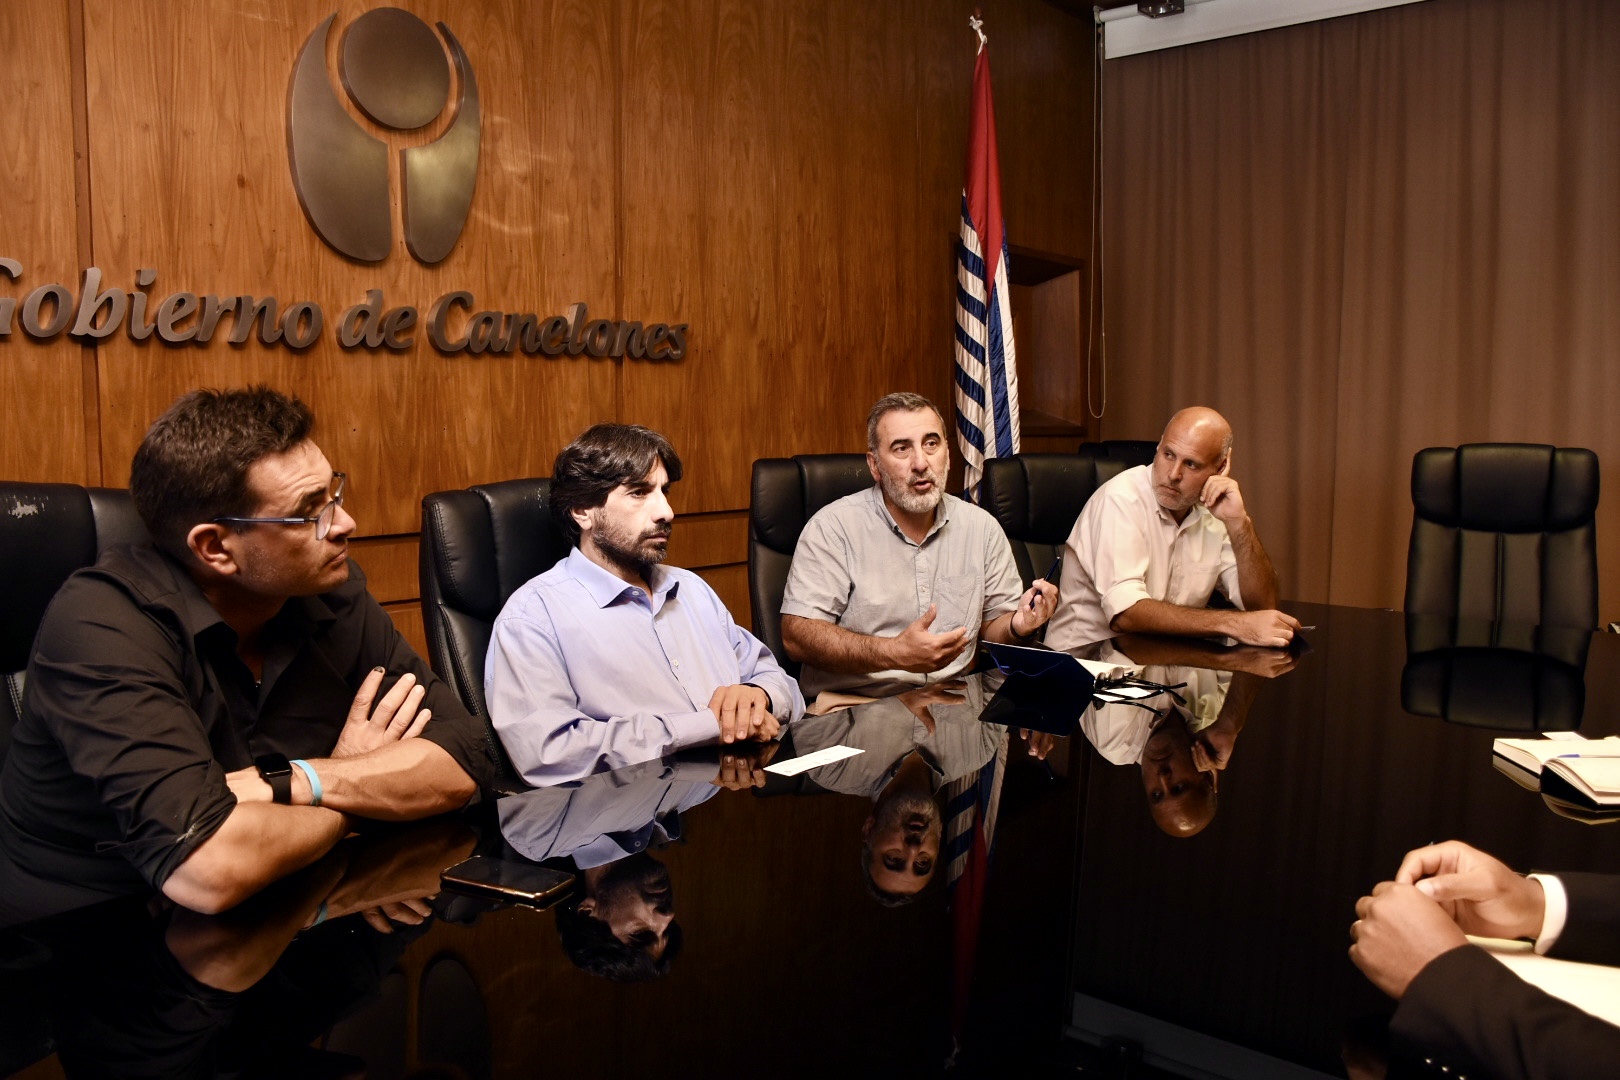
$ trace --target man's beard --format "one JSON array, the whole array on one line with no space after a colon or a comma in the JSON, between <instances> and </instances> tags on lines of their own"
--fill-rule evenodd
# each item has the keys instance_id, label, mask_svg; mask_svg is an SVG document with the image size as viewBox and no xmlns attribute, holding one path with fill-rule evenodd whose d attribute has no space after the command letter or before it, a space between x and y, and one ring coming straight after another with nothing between
<instances>
[{"instance_id":1,"label":"man's beard","mask_svg":"<svg viewBox=\"0 0 1620 1080\"><path fill-rule=\"evenodd\" d=\"M938 805L930 795L922 791L906 790L880 799L873 809L874 831L879 832L899 825L907 836L918 835L925 836L932 832L938 832L942 826L942 816Z\"/></svg>"},{"instance_id":2,"label":"man's beard","mask_svg":"<svg viewBox=\"0 0 1620 1080\"><path fill-rule=\"evenodd\" d=\"M672 530L672 523L663 525L633 538L626 532L605 523L599 523L594 531L594 543L602 555L621 569L645 578L653 567L662 562L667 556L667 546L648 543L655 537L667 538Z\"/></svg>"},{"instance_id":3,"label":"man's beard","mask_svg":"<svg viewBox=\"0 0 1620 1080\"><path fill-rule=\"evenodd\" d=\"M942 471L931 469L924 475L934 483L928 492L922 493L912 491L910 485L913 480L921 478L909 472L903 478L897 478L887 473L882 474L881 485L888 499L907 513L920 514L932 511L939 505L943 492L944 476Z\"/></svg>"},{"instance_id":4,"label":"man's beard","mask_svg":"<svg viewBox=\"0 0 1620 1080\"><path fill-rule=\"evenodd\" d=\"M608 869L597 885L597 892L601 894L623 890L633 891L650 901L655 902L662 898L672 900L672 888L670 875L666 866L646 851L641 851L610 864Z\"/></svg>"}]
</instances>

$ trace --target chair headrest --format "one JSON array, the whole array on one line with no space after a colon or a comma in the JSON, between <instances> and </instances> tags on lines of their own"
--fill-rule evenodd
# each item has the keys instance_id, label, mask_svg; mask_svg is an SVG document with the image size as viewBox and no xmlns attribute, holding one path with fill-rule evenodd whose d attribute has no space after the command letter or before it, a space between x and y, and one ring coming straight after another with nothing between
<instances>
[{"instance_id":1,"label":"chair headrest","mask_svg":"<svg viewBox=\"0 0 1620 1080\"><path fill-rule=\"evenodd\" d=\"M1596 454L1585 448L1561 448L1540 444L1482 443L1423 449L1413 458L1412 499L1418 516L1443 526L1491 532L1516 533L1565 531L1591 523L1598 502L1599 472Z\"/></svg>"},{"instance_id":2,"label":"chair headrest","mask_svg":"<svg viewBox=\"0 0 1620 1080\"><path fill-rule=\"evenodd\" d=\"M432 537L424 540L444 602L456 609L493 622L505 602L518 587L568 555L572 545L550 513L548 478L530 478L494 483L467 489L433 493L424 499L424 522Z\"/></svg>"},{"instance_id":3,"label":"chair headrest","mask_svg":"<svg viewBox=\"0 0 1620 1080\"><path fill-rule=\"evenodd\" d=\"M87 490L75 484L0 483L0 594L5 597L5 616L0 621L0 672L16 672L26 668L35 634L48 604L62 584L76 570L95 562L98 551L94 516Z\"/></svg>"},{"instance_id":4,"label":"chair headrest","mask_svg":"<svg viewBox=\"0 0 1620 1080\"><path fill-rule=\"evenodd\" d=\"M789 555L794 552L800 532L811 516L829 503L871 485L872 481L863 454L825 454L755 460L753 469L750 502L750 526L753 539L774 551Z\"/></svg>"}]
</instances>

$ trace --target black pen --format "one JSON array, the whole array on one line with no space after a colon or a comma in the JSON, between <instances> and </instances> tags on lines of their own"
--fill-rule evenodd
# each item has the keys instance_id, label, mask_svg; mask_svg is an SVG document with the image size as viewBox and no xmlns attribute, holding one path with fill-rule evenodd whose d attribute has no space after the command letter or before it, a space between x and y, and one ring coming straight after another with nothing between
<instances>
[{"instance_id":1,"label":"black pen","mask_svg":"<svg viewBox=\"0 0 1620 1080\"><path fill-rule=\"evenodd\" d=\"M1046 573L1042 579L1050 583L1054 583L1054 576L1059 569L1062 557L1061 553L1054 558ZM1036 596L1032 596L1030 606L1031 610L1036 610Z\"/></svg>"}]
</instances>

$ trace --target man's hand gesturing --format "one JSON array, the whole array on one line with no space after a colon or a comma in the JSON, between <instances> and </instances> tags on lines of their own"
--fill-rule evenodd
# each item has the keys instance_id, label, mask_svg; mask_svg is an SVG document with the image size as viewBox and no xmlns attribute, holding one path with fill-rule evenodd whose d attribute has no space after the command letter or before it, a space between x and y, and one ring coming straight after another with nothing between
<instances>
[{"instance_id":1,"label":"man's hand gesturing","mask_svg":"<svg viewBox=\"0 0 1620 1080\"><path fill-rule=\"evenodd\" d=\"M927 673L940 670L960 655L967 642L967 630L963 627L937 634L929 630L937 614L937 605L931 605L923 614L898 635L890 640L889 651L892 668L905 671Z\"/></svg>"}]
</instances>

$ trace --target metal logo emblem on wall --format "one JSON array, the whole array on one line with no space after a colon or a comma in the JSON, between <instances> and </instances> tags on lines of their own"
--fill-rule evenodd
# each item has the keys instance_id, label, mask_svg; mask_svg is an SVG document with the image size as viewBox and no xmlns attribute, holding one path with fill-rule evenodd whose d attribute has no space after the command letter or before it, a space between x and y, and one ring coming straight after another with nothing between
<instances>
[{"instance_id":1,"label":"metal logo emblem on wall","mask_svg":"<svg viewBox=\"0 0 1620 1080\"><path fill-rule=\"evenodd\" d=\"M455 247L469 212L476 179L480 139L480 109L477 83L465 50L443 22L436 23L438 34L414 14L391 7L369 11L355 20L344 33L339 54L339 74L348 97L377 125L400 132L420 131L441 116L449 99L450 75L444 46L453 60L460 89L453 120L438 139L400 151L405 240L412 255L425 264L439 263ZM313 228L333 249L362 262L381 262L393 246L389 193L388 145L365 130L343 107L328 76L325 56L335 14L320 24L306 41L294 67L288 101L288 139L291 170L299 200Z\"/></svg>"}]
</instances>

